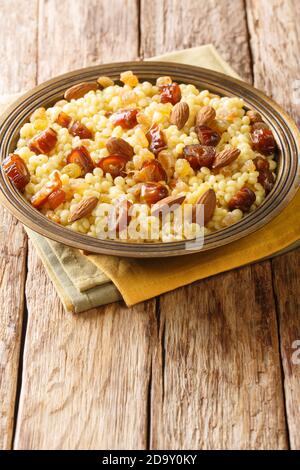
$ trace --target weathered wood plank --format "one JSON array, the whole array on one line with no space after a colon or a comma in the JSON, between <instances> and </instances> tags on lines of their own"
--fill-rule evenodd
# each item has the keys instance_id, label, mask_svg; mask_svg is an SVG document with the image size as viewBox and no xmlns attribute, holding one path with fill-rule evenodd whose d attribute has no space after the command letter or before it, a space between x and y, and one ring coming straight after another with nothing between
<instances>
[{"instance_id":1,"label":"weathered wood plank","mask_svg":"<svg viewBox=\"0 0 300 470\"><path fill-rule=\"evenodd\" d=\"M300 383L300 277L299 271L300 261L300 250L297 250L277 258L272 263L274 285L279 318L280 338L280 347L283 364L285 394L290 444L292 449L300 450L300 439L299 435L300 419L300 401L299 397Z\"/></svg>"},{"instance_id":2,"label":"weathered wood plank","mask_svg":"<svg viewBox=\"0 0 300 470\"><path fill-rule=\"evenodd\" d=\"M1 37L0 60L1 65L0 84L0 94L16 93L34 86L36 81L37 27L37 22L38 0L32 0L30 3L25 0L0 0L1 13L0 18L0 33ZM26 12L26 24L24 24L25 18L25 10Z\"/></svg>"},{"instance_id":3,"label":"weathered wood plank","mask_svg":"<svg viewBox=\"0 0 300 470\"><path fill-rule=\"evenodd\" d=\"M183 1L179 0L159 0L153 1L141 0L141 50L145 57L149 57L171 51L212 43L237 72L246 80L251 80L251 71L247 38L247 33L243 0L237 0L233 2L229 0L210 0L206 1L192 0Z\"/></svg>"},{"instance_id":4,"label":"weathered wood plank","mask_svg":"<svg viewBox=\"0 0 300 470\"><path fill-rule=\"evenodd\" d=\"M48 1L40 1L40 13L38 61L39 71L38 78L40 82L57 75L77 68L94 65L101 63L136 59L138 55L138 22L137 5L135 0L112 0L108 2L104 0L72 1L68 0L60 1L54 0ZM49 53L53 56L49 59Z\"/></svg>"},{"instance_id":5,"label":"weathered wood plank","mask_svg":"<svg viewBox=\"0 0 300 470\"><path fill-rule=\"evenodd\" d=\"M275 309L272 294L272 281L268 264L262 263L212 278L178 290L161 297L160 334L160 343L154 368L152 404L151 448L173 449L176 442L177 448L224 449L283 449L287 447L287 442L280 372Z\"/></svg>"},{"instance_id":6,"label":"weathered wood plank","mask_svg":"<svg viewBox=\"0 0 300 470\"><path fill-rule=\"evenodd\" d=\"M58 449L145 448L147 440L147 406L150 372L151 324L155 326L154 307L153 300L130 309L118 303L81 314L72 316L65 313L51 283L45 274L43 266L30 246L28 283L27 281L28 325L24 355L23 381L15 443L16 449Z\"/></svg>"},{"instance_id":7,"label":"weathered wood plank","mask_svg":"<svg viewBox=\"0 0 300 470\"><path fill-rule=\"evenodd\" d=\"M286 109L296 120L300 125L300 83L299 78L300 28L298 19L300 15L300 4L297 0L277 1L272 0L268 2L259 1L248 1L248 17L254 66L254 78L256 86L263 89ZM300 423L300 395L299 390L300 372L299 359L297 362L297 343L300 339L300 274L299 270L300 260L300 249L272 260L272 264L274 284L278 311L280 334L280 343L284 375L284 385L286 401L290 443L293 449L300 449L300 437L299 433Z\"/></svg>"},{"instance_id":8,"label":"weathered wood plank","mask_svg":"<svg viewBox=\"0 0 300 470\"><path fill-rule=\"evenodd\" d=\"M161 298L159 328L160 342L153 365L153 375L151 441L152 448L259 448L287 448L287 443L277 335L276 313L273 298L270 262L265 263L221 275L168 294ZM142 48L147 56L178 48L189 47L212 42L237 71L248 80L251 76L250 59L247 40L248 36L243 2L192 1L183 2L173 1L142 2Z\"/></svg>"},{"instance_id":9,"label":"weathered wood plank","mask_svg":"<svg viewBox=\"0 0 300 470\"><path fill-rule=\"evenodd\" d=\"M74 316L66 316L34 250L30 244L27 287L28 325L24 356L24 372L15 443L16 449L49 448L69 449L116 448L145 448L147 444L148 394L151 366L151 332L155 325L155 302L151 301L130 309L116 304ZM136 58L138 49L137 7L135 1L112 0L108 9L106 0L78 2L64 1L41 2L39 32L39 81L64 71L103 61Z\"/></svg>"},{"instance_id":10,"label":"weathered wood plank","mask_svg":"<svg viewBox=\"0 0 300 470\"><path fill-rule=\"evenodd\" d=\"M14 412L18 371L21 335L24 307L24 289L26 270L27 239L21 225L0 206L0 303L1 307L0 330L0 401L1 405L0 418L0 449L7 449L11 447L14 421ZM29 4L24 0L20 1L10 0L0 0L0 42L2 46L0 52L1 73L0 78L0 95L21 91L31 87L35 84L36 72L35 60L36 52L37 11L37 2L33 1ZM24 21L24 11L26 7L26 28L22 28L19 34L12 34Z\"/></svg>"},{"instance_id":11,"label":"weathered wood plank","mask_svg":"<svg viewBox=\"0 0 300 470\"><path fill-rule=\"evenodd\" d=\"M24 290L26 271L26 252L27 242L26 237L22 228L5 210L1 208L0 217L0 270L1 274L0 281L0 299L1 305L0 330L0 400L1 404L0 419L0 449L8 449L11 447L14 422L14 413L18 373L21 336L24 308Z\"/></svg>"}]
</instances>

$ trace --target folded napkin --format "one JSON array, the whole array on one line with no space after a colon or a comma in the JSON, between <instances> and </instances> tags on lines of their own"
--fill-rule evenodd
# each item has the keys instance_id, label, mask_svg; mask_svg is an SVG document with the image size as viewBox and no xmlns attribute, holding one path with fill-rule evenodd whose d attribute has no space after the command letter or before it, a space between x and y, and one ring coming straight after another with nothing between
<instances>
[{"instance_id":1,"label":"folded napkin","mask_svg":"<svg viewBox=\"0 0 300 470\"><path fill-rule=\"evenodd\" d=\"M300 233L300 220L297 216L300 209L300 191L286 209L262 229L238 241L212 251L165 259L163 264L160 259L133 259L103 255L83 255L79 251L47 239L27 229L30 239L36 248L55 287L67 311L79 312L123 298L128 306L142 301L200 279L282 253L299 245ZM177 62L206 67L235 77L239 77L220 56L212 45L207 45L171 53L150 59ZM14 100L17 96L8 96L0 98L0 110Z\"/></svg>"}]
</instances>

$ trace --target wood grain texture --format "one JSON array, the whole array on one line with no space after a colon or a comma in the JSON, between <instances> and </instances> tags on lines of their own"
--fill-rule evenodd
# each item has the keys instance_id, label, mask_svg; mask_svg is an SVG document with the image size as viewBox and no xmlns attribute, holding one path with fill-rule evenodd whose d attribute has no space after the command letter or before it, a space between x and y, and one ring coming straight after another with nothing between
<instances>
[{"instance_id":1,"label":"wood grain texture","mask_svg":"<svg viewBox=\"0 0 300 470\"><path fill-rule=\"evenodd\" d=\"M254 75L255 85L262 88L288 111L300 125L300 77L299 73L300 33L299 21L295 20L300 17L300 3L296 0L277 1L273 0L266 2L261 0L247 2L248 18L254 66ZM281 353L283 363L285 395L286 399L290 444L293 449L300 449L300 437L299 433L300 423L300 363L293 363L292 356L296 351L293 347L297 347L295 341L300 341L300 307L299 303L300 291L300 274L299 269L300 249L272 260L274 284L278 311Z\"/></svg>"},{"instance_id":2,"label":"wood grain texture","mask_svg":"<svg viewBox=\"0 0 300 470\"><path fill-rule=\"evenodd\" d=\"M156 353L161 360L154 361L153 374L151 448L172 448L176 442L177 448L227 448L287 448L287 440L278 348L276 314L273 298L270 261L252 268L245 268L213 278L162 296L160 326L161 343ZM251 62L248 47L248 34L243 2L190 1L184 2L152 2L151 6L142 1L142 39L141 46L146 56L184 47L190 47L212 42L222 54L244 78L251 80L250 68ZM154 10L157 21L153 23L150 9ZM268 284L265 292L260 286L260 282Z\"/></svg>"},{"instance_id":3,"label":"wood grain texture","mask_svg":"<svg viewBox=\"0 0 300 470\"><path fill-rule=\"evenodd\" d=\"M217 276L165 295L161 297L160 340L153 380L151 442L151 448L172 449L175 445L181 449L287 449L287 440L279 363L277 326L274 320L275 310L272 294L272 281L267 263L256 265Z\"/></svg>"},{"instance_id":4,"label":"wood grain texture","mask_svg":"<svg viewBox=\"0 0 300 470\"><path fill-rule=\"evenodd\" d=\"M155 327L154 301L150 301L131 309L117 303L78 315L66 315L51 283L46 275L42 264L36 257L34 250L30 245L29 256L29 277L26 290L28 307L28 324L24 355L23 380L15 442L15 449L103 449L125 448L132 449L145 448L147 440L147 420L148 390L150 377L151 337L152 323Z\"/></svg>"},{"instance_id":5,"label":"wood grain texture","mask_svg":"<svg viewBox=\"0 0 300 470\"><path fill-rule=\"evenodd\" d=\"M254 85L259 88L262 88L268 95L272 97L280 104L300 123L300 85L298 81L300 80L299 69L299 43L300 27L298 19L300 15L300 3L296 0L270 0L266 2L263 0L256 0L254 1L247 1L247 12L250 36L250 41L253 58L253 65Z\"/></svg>"},{"instance_id":6,"label":"wood grain texture","mask_svg":"<svg viewBox=\"0 0 300 470\"><path fill-rule=\"evenodd\" d=\"M151 366L151 330L156 324L154 316L155 305L153 301L128 309L118 303L75 316L67 316L32 246L29 249L28 278L26 288L28 312L28 325L25 345L22 387L15 442L15 449L40 449L145 448L147 444L148 394ZM39 69L38 80L41 81L64 71L103 61L136 59L138 40L136 1L125 2L113 0L108 10L106 1L74 1L63 1L40 2L39 31Z\"/></svg>"},{"instance_id":7,"label":"wood grain texture","mask_svg":"<svg viewBox=\"0 0 300 470\"><path fill-rule=\"evenodd\" d=\"M244 79L249 81L251 77L251 70L248 51L248 41L243 0L221 0L188 0L184 1L178 0L155 0L150 2L146 0L141 0L141 50L145 58L171 51L212 43L230 64Z\"/></svg>"},{"instance_id":8,"label":"wood grain texture","mask_svg":"<svg viewBox=\"0 0 300 470\"><path fill-rule=\"evenodd\" d=\"M107 62L115 62L125 60L135 60L138 56L138 16L136 0L90 0L86 1L78 0L40 0L39 17L38 58L38 78L40 82L52 77L75 69Z\"/></svg>"},{"instance_id":9,"label":"wood grain texture","mask_svg":"<svg viewBox=\"0 0 300 470\"><path fill-rule=\"evenodd\" d=\"M285 394L290 444L292 449L300 450L300 438L299 434L300 420L300 400L299 396L300 382L300 280L299 268L300 264L300 250L295 251L277 258L272 263L275 294L279 318L280 340L280 344L284 375Z\"/></svg>"},{"instance_id":10,"label":"wood grain texture","mask_svg":"<svg viewBox=\"0 0 300 470\"><path fill-rule=\"evenodd\" d=\"M0 329L0 449L8 449L12 446L13 422L16 393L21 335L24 307L24 290L26 266L27 238L20 224L0 206L0 302L1 306ZM36 74L36 38L37 0L29 3L24 0L0 0L0 42L2 46L0 52L1 73L0 78L0 94L12 93L31 88L35 84ZM18 35L14 34L7 34L7 24L14 25L16 29L24 20L23 11L26 4L26 27L22 27Z\"/></svg>"},{"instance_id":11,"label":"wood grain texture","mask_svg":"<svg viewBox=\"0 0 300 470\"><path fill-rule=\"evenodd\" d=\"M0 217L0 298L1 305L0 328L0 401L1 405L0 410L0 449L10 449L12 442L14 412L18 374L19 358L21 335L24 307L24 290L26 270L26 256L27 240L21 225L5 210L1 208Z\"/></svg>"},{"instance_id":12,"label":"wood grain texture","mask_svg":"<svg viewBox=\"0 0 300 470\"><path fill-rule=\"evenodd\" d=\"M32 0L29 2L25 0L0 0L0 34L1 38L0 59L1 68L0 81L0 94L15 93L31 88L35 85L36 75L37 33L37 22L38 0ZM26 23L24 23L24 13L26 10Z\"/></svg>"}]
</instances>

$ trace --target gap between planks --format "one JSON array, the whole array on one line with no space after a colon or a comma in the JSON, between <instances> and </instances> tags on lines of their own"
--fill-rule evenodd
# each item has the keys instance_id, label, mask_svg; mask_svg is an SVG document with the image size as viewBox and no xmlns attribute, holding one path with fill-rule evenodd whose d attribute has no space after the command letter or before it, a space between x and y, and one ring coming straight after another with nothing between
<instances>
[{"instance_id":1,"label":"gap between planks","mask_svg":"<svg viewBox=\"0 0 300 470\"><path fill-rule=\"evenodd\" d=\"M28 236L27 238L26 253L25 257L26 257L25 269L23 294L24 298L24 308L23 312L21 333L20 344L20 348L18 369L16 390L15 405L14 410L13 427L11 443L11 449L15 448L14 447L14 443L16 431L21 393L22 387L23 372L24 356L24 350L26 338L28 319L28 315L26 293L26 287L28 271Z\"/></svg>"}]
</instances>

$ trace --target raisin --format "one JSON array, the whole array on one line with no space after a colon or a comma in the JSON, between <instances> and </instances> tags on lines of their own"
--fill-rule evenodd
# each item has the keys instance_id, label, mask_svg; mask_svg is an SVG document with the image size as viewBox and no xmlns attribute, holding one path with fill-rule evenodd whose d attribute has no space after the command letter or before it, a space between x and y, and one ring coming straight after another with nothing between
<instances>
[{"instance_id":1,"label":"raisin","mask_svg":"<svg viewBox=\"0 0 300 470\"><path fill-rule=\"evenodd\" d=\"M217 146L220 141L221 137L220 134L209 127L204 125L200 125L202 126L196 126L195 130L197 134L200 144L204 145L205 146L213 146L213 147Z\"/></svg>"},{"instance_id":2,"label":"raisin","mask_svg":"<svg viewBox=\"0 0 300 470\"><path fill-rule=\"evenodd\" d=\"M2 166L5 173L6 173L10 180L15 186L18 190L23 191L30 180L30 174L27 167L25 163L19 155L15 154L11 154L2 162Z\"/></svg>"},{"instance_id":3,"label":"raisin","mask_svg":"<svg viewBox=\"0 0 300 470\"><path fill-rule=\"evenodd\" d=\"M189 145L184 147L183 152L183 158L188 161L193 170L198 171L202 167L211 168L215 158L216 153L214 147L209 146L205 146L198 144Z\"/></svg>"},{"instance_id":4,"label":"raisin","mask_svg":"<svg viewBox=\"0 0 300 470\"><path fill-rule=\"evenodd\" d=\"M252 190L247 187L243 187L232 197L228 204L229 210L239 209L244 212L250 211L249 210L251 206L255 201L256 199L255 193Z\"/></svg>"}]
</instances>

